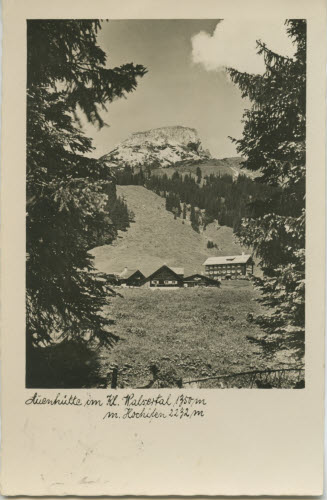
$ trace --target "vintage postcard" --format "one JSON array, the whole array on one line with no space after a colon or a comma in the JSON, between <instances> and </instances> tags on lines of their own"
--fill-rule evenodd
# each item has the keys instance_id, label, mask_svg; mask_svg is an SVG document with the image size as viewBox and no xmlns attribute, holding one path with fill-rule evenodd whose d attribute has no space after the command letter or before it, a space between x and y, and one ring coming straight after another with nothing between
<instances>
[{"instance_id":1,"label":"vintage postcard","mask_svg":"<svg viewBox=\"0 0 327 500\"><path fill-rule=\"evenodd\" d=\"M217 0L168 2L142 1L72 1L4 0L2 178L2 447L1 492L5 495L321 495L323 486L325 173L325 6L323 0L270 2Z\"/></svg>"}]
</instances>

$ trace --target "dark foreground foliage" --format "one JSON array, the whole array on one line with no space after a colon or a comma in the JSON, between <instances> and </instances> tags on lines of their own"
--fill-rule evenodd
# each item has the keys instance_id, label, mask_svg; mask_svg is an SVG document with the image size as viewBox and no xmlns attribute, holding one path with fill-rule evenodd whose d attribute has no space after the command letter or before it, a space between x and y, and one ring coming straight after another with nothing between
<instances>
[{"instance_id":1,"label":"dark foreground foliage","mask_svg":"<svg viewBox=\"0 0 327 500\"><path fill-rule=\"evenodd\" d=\"M54 334L61 333L60 340L89 338L91 342L96 340L111 345L116 337L110 333L110 322L101 312L111 293L104 276L93 272L92 258L87 251L99 243L110 243L115 236L117 229L127 227L127 209L123 202L116 199L114 179L108 175L108 170L94 159L85 156L92 151L91 141L82 131L79 121L81 117L100 127L104 125L101 115L107 104L117 98L124 97L136 88L138 78L146 73L144 66L129 64L110 69L106 68L106 55L97 44L96 37L101 26L98 20L32 20L27 22L27 220L26 313L27 373L31 373L33 347L41 354L38 348L52 344Z\"/></svg>"},{"instance_id":2,"label":"dark foreground foliage","mask_svg":"<svg viewBox=\"0 0 327 500\"><path fill-rule=\"evenodd\" d=\"M26 386L29 388L76 388L98 387L102 380L99 374L100 366L97 351L88 344L79 340L64 340L63 342L45 347L33 347L29 346L27 355L29 360L26 372Z\"/></svg>"},{"instance_id":3,"label":"dark foreground foliage","mask_svg":"<svg viewBox=\"0 0 327 500\"><path fill-rule=\"evenodd\" d=\"M266 69L264 75L252 75L229 68L229 73L234 83L240 88L242 95L250 100L252 106L243 114L244 127L242 139L234 140L237 146L237 150L244 158L243 167L259 173L261 181L273 187L282 188L280 196L274 197L268 196L264 203L252 202L253 214L243 220L238 232L242 243L253 248L260 259L264 275L257 283L263 294L262 302L274 313L259 316L256 321L269 333L275 334L295 346L303 353L304 347L305 303L305 230L306 100L306 20L297 19L286 21L286 29L296 48L294 58L283 57L270 50L262 41L257 41L258 53L263 55ZM281 342L277 337L272 342Z\"/></svg>"}]
</instances>

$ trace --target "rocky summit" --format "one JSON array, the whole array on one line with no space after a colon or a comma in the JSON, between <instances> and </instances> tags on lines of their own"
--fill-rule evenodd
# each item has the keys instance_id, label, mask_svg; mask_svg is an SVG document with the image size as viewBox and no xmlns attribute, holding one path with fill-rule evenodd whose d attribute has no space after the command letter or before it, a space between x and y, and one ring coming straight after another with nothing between
<instances>
[{"instance_id":1,"label":"rocky summit","mask_svg":"<svg viewBox=\"0 0 327 500\"><path fill-rule=\"evenodd\" d=\"M204 149L201 143L198 133L195 129L181 126L172 126L153 129L147 131L134 133L110 152L102 157L100 160L110 167L126 167L124 166L137 167L141 166L153 168L173 166L181 164L187 161L197 161L207 159L211 156L209 151Z\"/></svg>"}]
</instances>

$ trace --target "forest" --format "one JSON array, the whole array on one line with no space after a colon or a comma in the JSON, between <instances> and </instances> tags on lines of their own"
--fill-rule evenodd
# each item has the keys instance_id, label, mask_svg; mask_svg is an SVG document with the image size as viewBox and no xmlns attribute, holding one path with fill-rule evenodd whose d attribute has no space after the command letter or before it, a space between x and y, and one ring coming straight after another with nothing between
<instances>
[{"instance_id":1,"label":"forest","mask_svg":"<svg viewBox=\"0 0 327 500\"><path fill-rule=\"evenodd\" d=\"M94 237L94 246L97 246L105 244L110 244L116 238L118 230L124 231L128 229L133 218L133 214L129 210L127 205L124 200L116 194L116 190L115 188L111 194L108 193L108 197L106 209L107 217L107 231L99 232L95 232Z\"/></svg>"},{"instance_id":2,"label":"forest","mask_svg":"<svg viewBox=\"0 0 327 500\"><path fill-rule=\"evenodd\" d=\"M166 198L166 209L174 213L176 217L190 218L191 224L194 230L198 231L201 226L204 230L207 224L217 220L219 225L231 227L236 233L240 226L242 218L254 216L254 211L258 212L268 198L280 196L282 188L270 186L241 174L235 179L229 174L202 176L201 168L198 166L196 178L190 174L183 175L176 170L170 178L165 173L161 176L151 174L151 169L135 171L132 167L126 167L116 173L117 184L124 185L141 185Z\"/></svg>"}]
</instances>

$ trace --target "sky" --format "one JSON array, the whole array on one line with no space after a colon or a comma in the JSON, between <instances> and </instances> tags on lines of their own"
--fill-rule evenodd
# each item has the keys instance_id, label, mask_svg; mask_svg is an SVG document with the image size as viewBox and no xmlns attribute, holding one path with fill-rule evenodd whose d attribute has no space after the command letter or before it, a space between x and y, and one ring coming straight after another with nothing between
<instances>
[{"instance_id":1,"label":"sky","mask_svg":"<svg viewBox=\"0 0 327 500\"><path fill-rule=\"evenodd\" d=\"M231 66L242 71L262 73L264 68L262 58L256 55L256 40L261 39L278 52L289 56L293 56L293 48L287 36L283 22L273 24L269 21L251 23L238 20L116 20L103 23L98 38L98 43L107 55L107 67L112 67L131 62L144 65L149 72L139 82L135 91L127 95L127 99L120 99L110 104L107 113L101 113L108 126L99 131L91 125L84 125L85 132L92 138L95 149L91 156L99 157L109 152L132 133L164 126L180 125L197 129L204 147L209 149L213 157L220 158L236 156L235 146L227 136L241 137L243 127L241 120L245 108L249 107L248 101L241 98L240 91L229 79L224 66Z\"/></svg>"}]
</instances>

